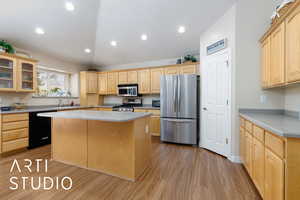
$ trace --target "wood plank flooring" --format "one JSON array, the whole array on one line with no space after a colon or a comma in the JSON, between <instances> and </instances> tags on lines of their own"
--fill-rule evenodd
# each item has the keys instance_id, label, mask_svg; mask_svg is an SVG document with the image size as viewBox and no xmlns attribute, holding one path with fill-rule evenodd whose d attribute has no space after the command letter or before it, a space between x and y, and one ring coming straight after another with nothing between
<instances>
[{"instance_id":1,"label":"wood plank flooring","mask_svg":"<svg viewBox=\"0 0 300 200\"><path fill-rule=\"evenodd\" d=\"M50 161L48 167L48 173L40 172L22 172L22 174L14 173L17 177L24 176L29 176L37 178L39 176L61 177L68 176L73 179L73 186L71 190L67 191L53 189L48 191L27 189L11 190L7 187L12 186L8 180L12 176L9 172L14 158L19 160L26 159L50 159L51 146L47 146L4 158L0 158L0 199L7 200L75 200L94 200L98 199L102 200L252 200L261 199L254 186L242 166L238 164L234 164L222 157L203 149L193 147L170 144L163 144L159 142L158 138L153 138L153 157L150 166L139 180L135 183L122 180L118 178L56 162Z\"/></svg>"}]
</instances>

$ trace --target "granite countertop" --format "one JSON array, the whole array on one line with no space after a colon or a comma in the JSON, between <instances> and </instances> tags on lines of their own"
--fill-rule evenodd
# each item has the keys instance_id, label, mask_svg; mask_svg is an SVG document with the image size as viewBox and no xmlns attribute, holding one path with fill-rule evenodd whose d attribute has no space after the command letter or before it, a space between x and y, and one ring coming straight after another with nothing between
<instances>
[{"instance_id":1,"label":"granite countertop","mask_svg":"<svg viewBox=\"0 0 300 200\"><path fill-rule=\"evenodd\" d=\"M265 129L266 130L283 137L292 138L300 138L300 119L290 115L287 115L285 111L279 111L281 110L271 112L271 110L267 111L260 111L240 110L240 115L247 120L251 121L252 123Z\"/></svg>"},{"instance_id":2,"label":"granite countertop","mask_svg":"<svg viewBox=\"0 0 300 200\"><path fill-rule=\"evenodd\" d=\"M38 116L45 117L60 118L73 119L92 120L96 120L110 122L126 122L135 120L140 118L147 117L153 115L150 113L144 113L124 112L103 111L95 111L80 110L76 111L72 111L58 112L42 113L38 114Z\"/></svg>"},{"instance_id":3,"label":"granite countertop","mask_svg":"<svg viewBox=\"0 0 300 200\"><path fill-rule=\"evenodd\" d=\"M27 108L23 109L16 109L8 111L0 111L0 114L9 114L18 113L35 112L46 111L63 110L76 109L93 108L92 106L60 106L62 107L54 106L28 106Z\"/></svg>"}]
</instances>

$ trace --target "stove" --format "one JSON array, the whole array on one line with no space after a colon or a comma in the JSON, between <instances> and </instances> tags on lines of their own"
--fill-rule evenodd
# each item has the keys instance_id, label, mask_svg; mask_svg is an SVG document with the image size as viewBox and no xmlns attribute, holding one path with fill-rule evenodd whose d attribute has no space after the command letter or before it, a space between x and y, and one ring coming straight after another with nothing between
<instances>
[{"instance_id":1,"label":"stove","mask_svg":"<svg viewBox=\"0 0 300 200\"><path fill-rule=\"evenodd\" d=\"M133 105L121 105L117 106L114 106L112 109L112 111L125 112L134 112L134 108Z\"/></svg>"},{"instance_id":2,"label":"stove","mask_svg":"<svg viewBox=\"0 0 300 200\"><path fill-rule=\"evenodd\" d=\"M134 112L134 107L142 106L142 99L140 98L124 98L123 100L123 104L121 105L115 106L113 107L113 111L124 112Z\"/></svg>"}]
</instances>

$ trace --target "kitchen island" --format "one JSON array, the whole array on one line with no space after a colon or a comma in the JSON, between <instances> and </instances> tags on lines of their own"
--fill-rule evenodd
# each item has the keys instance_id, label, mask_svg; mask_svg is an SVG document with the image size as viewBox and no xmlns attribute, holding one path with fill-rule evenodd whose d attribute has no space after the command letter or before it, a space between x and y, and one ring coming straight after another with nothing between
<instances>
[{"instance_id":1,"label":"kitchen island","mask_svg":"<svg viewBox=\"0 0 300 200\"><path fill-rule=\"evenodd\" d=\"M150 113L142 113L98 111L90 111L80 110L78 111L71 111L51 113L42 113L38 116L52 118L52 150L51 154L53 160L80 167L97 171L131 181L136 181L141 174L142 174L149 164L151 155L151 136L149 130Z\"/></svg>"}]
</instances>

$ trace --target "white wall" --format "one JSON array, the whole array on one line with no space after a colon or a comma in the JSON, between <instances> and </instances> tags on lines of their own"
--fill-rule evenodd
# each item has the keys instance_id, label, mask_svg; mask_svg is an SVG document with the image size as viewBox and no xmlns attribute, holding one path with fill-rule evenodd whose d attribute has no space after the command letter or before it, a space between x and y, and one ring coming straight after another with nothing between
<instances>
[{"instance_id":1,"label":"white wall","mask_svg":"<svg viewBox=\"0 0 300 200\"><path fill-rule=\"evenodd\" d=\"M294 84L296 85L291 85L285 88L285 96L284 103L285 101L284 109L292 111L295 111L300 112L300 85L298 84Z\"/></svg>"},{"instance_id":2,"label":"white wall","mask_svg":"<svg viewBox=\"0 0 300 200\"><path fill-rule=\"evenodd\" d=\"M40 60L39 61L38 65L41 65L47 67L65 71L73 74L74 79L72 79L73 89L77 86L77 90L79 90L79 82L75 81L77 74L82 70L86 70L87 68L86 67L77 65L70 62L63 61L47 55L45 55L38 53L34 53L30 52L34 59ZM54 105L58 104L58 99L56 98L32 98L32 94L24 93L7 93L1 92L0 95L0 104L3 106L7 106L17 102L20 102L25 103L29 105ZM75 98L75 99L64 100L63 99L64 103L69 103L73 100L76 104L80 103L79 98Z\"/></svg>"},{"instance_id":3,"label":"white wall","mask_svg":"<svg viewBox=\"0 0 300 200\"><path fill-rule=\"evenodd\" d=\"M222 39L226 38L228 42L228 49L231 55L231 78L232 76L231 85L231 90L232 96L231 101L232 113L232 117L231 115L232 121L231 126L235 128L235 85L235 75L236 65L235 61L236 55L236 47L235 49L236 43L236 5L233 5L219 20L208 28L205 32L200 35L200 61L205 60L207 56L206 49L207 46ZM237 140L233 133L232 141L234 147ZM201 70L201 65L200 68Z\"/></svg>"}]
</instances>

